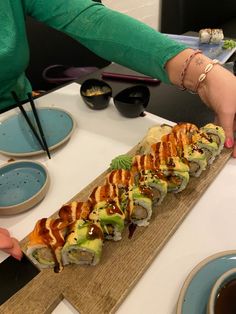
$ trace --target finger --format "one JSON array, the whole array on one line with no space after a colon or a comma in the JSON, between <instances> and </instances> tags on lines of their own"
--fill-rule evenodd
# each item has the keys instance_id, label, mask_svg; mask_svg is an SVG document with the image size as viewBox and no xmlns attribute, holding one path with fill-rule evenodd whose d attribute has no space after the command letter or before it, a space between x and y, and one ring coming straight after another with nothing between
<instances>
[{"instance_id":1,"label":"finger","mask_svg":"<svg viewBox=\"0 0 236 314\"><path fill-rule=\"evenodd\" d=\"M0 233L0 249L10 249L12 248L14 244L12 240L12 238L7 235L3 233Z\"/></svg>"},{"instance_id":2,"label":"finger","mask_svg":"<svg viewBox=\"0 0 236 314\"><path fill-rule=\"evenodd\" d=\"M219 122L219 123L223 128L225 132L226 139L225 140L225 147L230 148L232 148L234 145L234 130L233 132L234 124L234 116L230 114L226 113L221 113L217 118Z\"/></svg>"},{"instance_id":3,"label":"finger","mask_svg":"<svg viewBox=\"0 0 236 314\"><path fill-rule=\"evenodd\" d=\"M8 230L4 228L1 228L0 226L0 233L5 234L5 235L10 237L10 234Z\"/></svg>"},{"instance_id":4,"label":"finger","mask_svg":"<svg viewBox=\"0 0 236 314\"><path fill-rule=\"evenodd\" d=\"M215 125L219 125L219 123L218 116L216 114L214 118L214 123Z\"/></svg>"},{"instance_id":5,"label":"finger","mask_svg":"<svg viewBox=\"0 0 236 314\"><path fill-rule=\"evenodd\" d=\"M20 247L19 243L16 238L11 238L13 246L10 248L4 249L5 252L11 255L18 260L22 260L21 259L23 255L23 254Z\"/></svg>"},{"instance_id":6,"label":"finger","mask_svg":"<svg viewBox=\"0 0 236 314\"><path fill-rule=\"evenodd\" d=\"M235 158L236 158L236 143L234 143L234 147L232 156Z\"/></svg>"},{"instance_id":7,"label":"finger","mask_svg":"<svg viewBox=\"0 0 236 314\"><path fill-rule=\"evenodd\" d=\"M13 238L12 239L14 244L13 247L11 254L14 257L19 260L21 260L21 259L23 255L21 248L17 239Z\"/></svg>"}]
</instances>

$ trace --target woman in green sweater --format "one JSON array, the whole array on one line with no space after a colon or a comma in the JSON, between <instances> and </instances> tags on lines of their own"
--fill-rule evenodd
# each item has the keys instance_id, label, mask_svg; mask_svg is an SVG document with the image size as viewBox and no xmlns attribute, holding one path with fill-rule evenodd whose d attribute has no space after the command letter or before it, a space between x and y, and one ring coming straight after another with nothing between
<instances>
[{"instance_id":1,"label":"woman in green sweater","mask_svg":"<svg viewBox=\"0 0 236 314\"><path fill-rule=\"evenodd\" d=\"M224 129L226 133L226 147L234 147L233 133L235 129L236 97L236 79L231 73L202 54L170 39L144 24L123 14L116 12L105 7L100 3L89 0L56 0L52 1L46 0L5 0L0 2L0 110L14 104L10 91L15 91L20 99L26 99L27 92L31 91L31 85L24 73L29 63L29 50L25 26L25 16L28 15L50 26L67 34L77 40L93 52L105 59L110 60L147 75L158 78L163 81L198 93L202 100L214 110L217 116L218 122ZM4 229L0 229L0 248L17 258L21 259L21 252L16 240ZM236 148L232 156L236 157Z\"/></svg>"}]
</instances>

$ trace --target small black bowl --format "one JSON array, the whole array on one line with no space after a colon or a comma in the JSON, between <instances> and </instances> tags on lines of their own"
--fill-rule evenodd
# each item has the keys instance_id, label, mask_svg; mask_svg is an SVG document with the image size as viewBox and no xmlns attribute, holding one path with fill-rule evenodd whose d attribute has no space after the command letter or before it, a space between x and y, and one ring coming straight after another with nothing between
<instances>
[{"instance_id":1,"label":"small black bowl","mask_svg":"<svg viewBox=\"0 0 236 314\"><path fill-rule=\"evenodd\" d=\"M144 85L137 85L125 89L118 93L114 98L114 103L117 109L123 116L131 118L139 117L144 115L144 112L148 104L150 97L150 92L148 87Z\"/></svg>"},{"instance_id":2,"label":"small black bowl","mask_svg":"<svg viewBox=\"0 0 236 314\"><path fill-rule=\"evenodd\" d=\"M98 110L106 108L108 106L110 99L112 95L112 88L105 82L101 80L97 79L89 79L85 81L84 81L81 86L80 91L81 96L86 104L88 105L88 107L94 110Z\"/></svg>"}]
</instances>

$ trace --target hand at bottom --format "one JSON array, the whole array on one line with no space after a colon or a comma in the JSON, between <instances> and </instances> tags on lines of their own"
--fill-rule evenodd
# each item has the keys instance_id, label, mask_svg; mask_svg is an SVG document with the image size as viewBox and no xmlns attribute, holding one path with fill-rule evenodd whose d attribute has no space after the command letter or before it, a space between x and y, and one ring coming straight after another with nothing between
<instances>
[{"instance_id":1,"label":"hand at bottom","mask_svg":"<svg viewBox=\"0 0 236 314\"><path fill-rule=\"evenodd\" d=\"M18 260L21 260L22 256L22 252L20 246L16 238L11 237L9 231L3 228L0 228L0 250L1 250L11 255Z\"/></svg>"}]
</instances>

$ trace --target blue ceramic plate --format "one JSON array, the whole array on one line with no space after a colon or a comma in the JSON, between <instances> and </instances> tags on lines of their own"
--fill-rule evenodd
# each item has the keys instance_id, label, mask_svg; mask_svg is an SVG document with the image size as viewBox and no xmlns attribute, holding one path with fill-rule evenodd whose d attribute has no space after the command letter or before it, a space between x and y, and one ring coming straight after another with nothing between
<instances>
[{"instance_id":1,"label":"blue ceramic plate","mask_svg":"<svg viewBox=\"0 0 236 314\"><path fill-rule=\"evenodd\" d=\"M190 47L194 49L201 49L205 55L212 59L216 59L220 61L221 64L224 64L236 50L236 48L230 49L230 50L222 48L224 42L223 41L219 44L201 44L198 37L188 36L169 34L165 34L169 37Z\"/></svg>"},{"instance_id":2,"label":"blue ceramic plate","mask_svg":"<svg viewBox=\"0 0 236 314\"><path fill-rule=\"evenodd\" d=\"M186 280L181 290L177 306L177 314L206 314L207 306L212 286L221 275L225 272L232 268L236 268L236 251L224 251L209 257L196 266L189 275Z\"/></svg>"},{"instance_id":3,"label":"blue ceramic plate","mask_svg":"<svg viewBox=\"0 0 236 314\"><path fill-rule=\"evenodd\" d=\"M37 140L28 125L23 116L19 113L8 118L0 123L0 153L12 156L26 156L35 155L43 152ZM66 142L70 137L75 127L75 123L71 115L63 110L56 108L41 108L37 110L49 149L51 150ZM28 115L35 126L32 111L27 111Z\"/></svg>"},{"instance_id":4,"label":"blue ceramic plate","mask_svg":"<svg viewBox=\"0 0 236 314\"><path fill-rule=\"evenodd\" d=\"M15 214L26 210L32 207L42 200L46 193L48 189L49 185L49 176L47 171L45 167L41 164L37 162L25 161L19 161L15 162L12 162L0 168L0 215L6 215Z\"/></svg>"}]
</instances>

